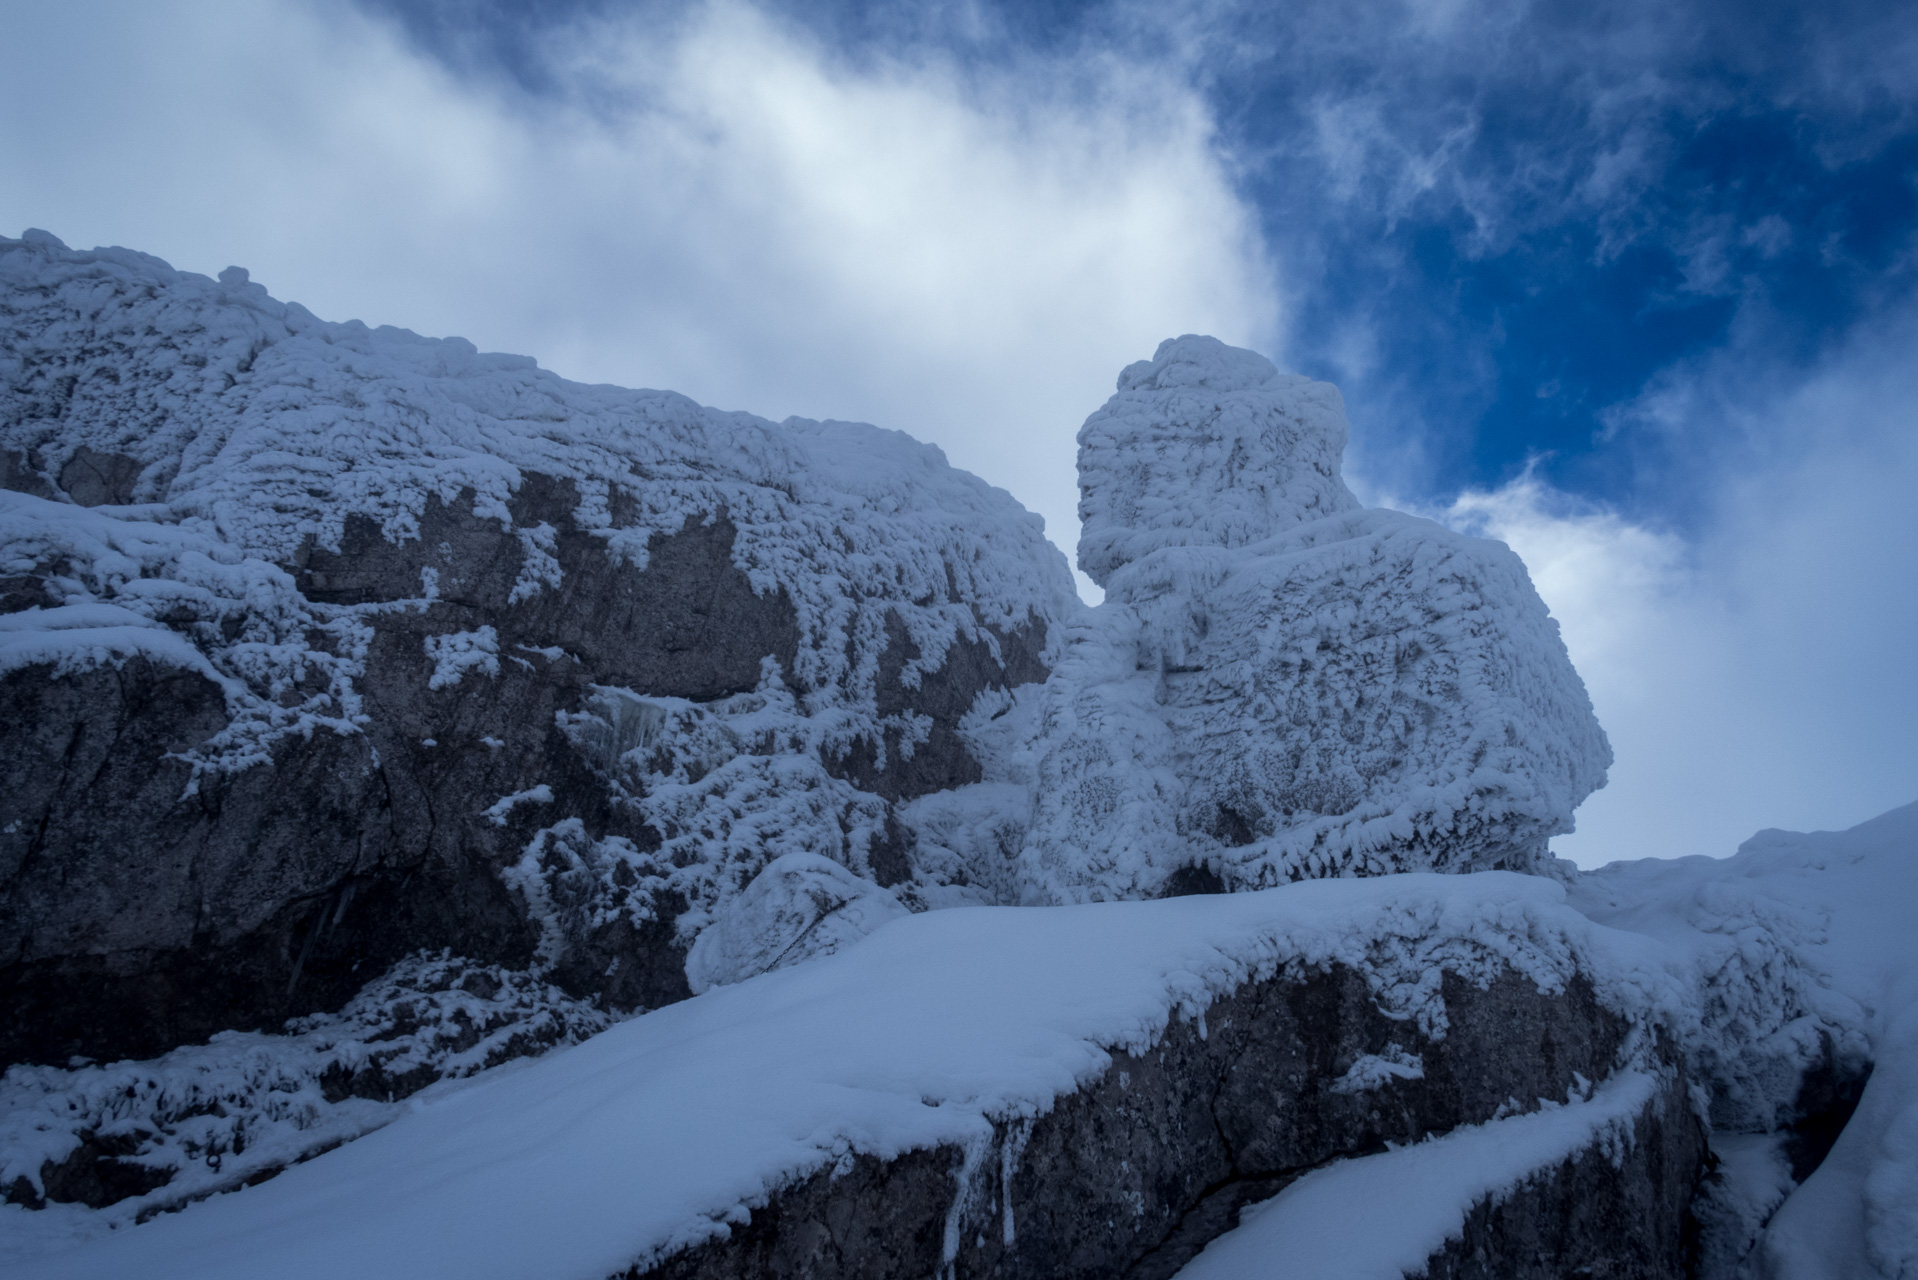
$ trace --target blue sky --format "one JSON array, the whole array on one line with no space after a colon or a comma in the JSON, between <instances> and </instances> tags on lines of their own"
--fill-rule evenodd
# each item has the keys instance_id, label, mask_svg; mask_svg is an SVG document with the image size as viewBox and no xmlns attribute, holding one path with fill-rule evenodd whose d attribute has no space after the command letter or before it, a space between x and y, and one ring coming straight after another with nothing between
<instances>
[{"instance_id":1,"label":"blue sky","mask_svg":"<svg viewBox=\"0 0 1918 1280\"><path fill-rule=\"evenodd\" d=\"M1724 853L1759 826L1843 827L1918 796L1918 677L1908 656L1918 621L1918 10L1911 5L1384 0L1260 4L780 4L773 0L267 0L240 8L193 0L1 0L0 109L21 126L0 137L0 232L41 225L77 245L124 243L209 274L233 262L320 314L465 336L588 380L671 387L723 407L871 420L928 438L1041 513L1068 553L1074 540L1072 434L1123 366L1177 331L1209 332L1341 385L1354 426L1347 471L1362 494L1508 541L1526 557L1612 736L1620 763L1561 849L1584 862L1645 853Z\"/></svg>"}]
</instances>

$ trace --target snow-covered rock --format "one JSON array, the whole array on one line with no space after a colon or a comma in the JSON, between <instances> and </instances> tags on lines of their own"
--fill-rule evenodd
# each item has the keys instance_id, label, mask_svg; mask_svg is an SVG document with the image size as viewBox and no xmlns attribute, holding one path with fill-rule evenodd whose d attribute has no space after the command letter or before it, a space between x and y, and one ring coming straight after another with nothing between
<instances>
[{"instance_id":1,"label":"snow-covered rock","mask_svg":"<svg viewBox=\"0 0 1918 1280\"><path fill-rule=\"evenodd\" d=\"M1045 678L1051 634L1079 609L1065 561L1019 504L897 431L713 411L672 393L580 385L458 340L321 321L231 269L215 281L123 249L76 252L38 231L0 248L0 788L0 1061L156 1053L215 1032L339 1005L392 961L423 947L538 970L575 994L629 1010L685 996L685 949L769 861L807 852L912 896L917 872L894 803L983 776L958 727L981 695Z\"/></svg>"},{"instance_id":2,"label":"snow-covered rock","mask_svg":"<svg viewBox=\"0 0 1918 1280\"><path fill-rule=\"evenodd\" d=\"M1672 1129L1686 1127L1689 1108L1675 1080L1627 1068L1596 1088L1578 1089L1560 1105L1468 1125L1414 1144L1335 1163L1302 1176L1271 1201L1248 1208L1237 1228L1215 1240L1179 1276L1181 1280L1280 1280L1293 1275L1322 1280L1504 1280L1593 1275L1677 1277L1687 1274L1688 1206L1697 1165L1673 1156Z\"/></svg>"},{"instance_id":3,"label":"snow-covered rock","mask_svg":"<svg viewBox=\"0 0 1918 1280\"><path fill-rule=\"evenodd\" d=\"M392 1121L400 1101L444 1080L462 1079L512 1060L584 1039L610 1025L607 1014L527 975L441 955L410 956L369 985L340 1012L297 1019L284 1035L228 1032L153 1060L62 1067L15 1065L0 1076L0 1199L23 1208L10 1216L14 1234L43 1240L120 1228L208 1195L239 1188Z\"/></svg>"},{"instance_id":4,"label":"snow-covered rock","mask_svg":"<svg viewBox=\"0 0 1918 1280\"><path fill-rule=\"evenodd\" d=\"M788 924L780 895L739 896L775 858L819 856L908 907L1120 898L1409 869L1535 868L1609 758L1550 620L1511 553L1396 513L1361 511L1338 473L1346 429L1337 392L1208 338L1180 337L1120 374L1119 391L1081 430L1082 564L1107 587L1107 604L1086 612L1038 520L928 447L876 428L715 412L670 393L581 386L456 340L321 321L230 269L214 282L127 250L74 251L37 232L0 246L0 711L19 726L0 746L0 974L21 1016L0 1022L0 1058L160 1052L191 1038L339 1004L385 965L423 946L521 966L625 1010L687 995L686 952L703 930L724 921L726 962L696 981L735 980Z\"/></svg>"},{"instance_id":5,"label":"snow-covered rock","mask_svg":"<svg viewBox=\"0 0 1918 1280\"><path fill-rule=\"evenodd\" d=\"M1611 752L1553 623L1512 551L1394 511L1360 509L1338 474L1346 427L1336 389L1279 373L1259 356L1190 335L1163 343L1155 359L1125 369L1116 395L1081 429L1082 566L1106 585L1107 601L1073 629L1043 693L1035 742L1003 753L1002 780L1025 780L1032 796L1022 857L1021 899L1042 902L1149 896L1186 887L1248 888L1313 877L1414 870L1539 869L1549 866L1548 837L1571 829L1573 809L1604 780Z\"/></svg>"},{"instance_id":6,"label":"snow-covered rock","mask_svg":"<svg viewBox=\"0 0 1918 1280\"><path fill-rule=\"evenodd\" d=\"M841 949L907 911L889 891L816 854L791 853L770 862L707 928L703 929L687 955L686 970L695 994Z\"/></svg>"},{"instance_id":7,"label":"snow-covered rock","mask_svg":"<svg viewBox=\"0 0 1918 1280\"><path fill-rule=\"evenodd\" d=\"M1918 803L1839 832L1760 831L1732 857L1623 861L1579 877L1570 901L1596 921L1656 938L1667 948L1669 970L1690 990L1700 1018L1683 1036L1686 1055L1712 1094L1713 1146L1727 1167L1701 1206L1707 1219L1707 1280L1758 1274L1770 1280L1857 1280L1918 1275L1918 942Z\"/></svg>"},{"instance_id":8,"label":"snow-covered rock","mask_svg":"<svg viewBox=\"0 0 1918 1280\"><path fill-rule=\"evenodd\" d=\"M1540 1125L1544 1145L1618 1176L1594 1188L1588 1224L1558 1255L1564 1273L1625 1274L1616 1263L1678 1257L1685 1201L1702 1157L1702 1130L1662 1038L1686 1009L1653 941L1599 928L1564 906L1561 887L1540 878L1497 873L1305 883L1265 892L1150 902L937 911L898 918L835 954L714 989L507 1072L423 1097L384 1129L248 1188L87 1244L15 1263L20 1280L116 1276L498 1278L841 1276L1168 1277L1252 1205L1332 1161L1503 1118L1575 1113ZM1415 1055L1422 1066L1359 1091L1334 1088L1364 1058ZM1624 1170L1662 1167L1668 1180L1643 1183L1653 1215L1607 1232L1640 1185ZM1570 1105L1602 1102L1599 1124Z\"/></svg>"}]
</instances>

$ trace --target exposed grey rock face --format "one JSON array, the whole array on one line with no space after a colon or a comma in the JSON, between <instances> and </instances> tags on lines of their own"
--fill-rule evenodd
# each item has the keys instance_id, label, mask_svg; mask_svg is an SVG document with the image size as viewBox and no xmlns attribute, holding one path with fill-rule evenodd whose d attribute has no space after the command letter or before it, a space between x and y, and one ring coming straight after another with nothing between
<instances>
[{"instance_id":1,"label":"exposed grey rock face","mask_svg":"<svg viewBox=\"0 0 1918 1280\"><path fill-rule=\"evenodd\" d=\"M360 885L377 886L391 835L391 795L365 741L324 732L280 747L273 765L210 779L188 795L193 770L177 756L225 726L222 690L203 675L137 658L57 678L49 665L27 666L0 679L0 714L10 726L0 758L0 784L6 787L0 965L0 1059L59 1062L74 1054L148 1056L213 1032L345 998L399 955L353 954L356 930L339 931L340 906Z\"/></svg>"},{"instance_id":2,"label":"exposed grey rock face","mask_svg":"<svg viewBox=\"0 0 1918 1280\"><path fill-rule=\"evenodd\" d=\"M1240 1210L1326 1163L1506 1114L1520 1098L1526 1111L1609 1073L1628 1032L1624 1020L1602 1007L1582 980L1551 996L1509 971L1482 988L1447 972L1442 983L1449 1030L1436 1041L1379 1011L1357 971L1336 966L1254 982L1214 1002L1200 1019L1177 1023L1145 1054L1115 1053L1111 1068L1036 1120L998 1124L990 1149L915 1151L889 1162L863 1156L785 1187L727 1237L626 1275L682 1280L789 1275L868 1277L927 1275L1163 1280L1178 1271L1212 1239L1236 1225ZM1432 1259L1433 1275L1552 1275L1683 1276L1689 1204L1704 1167L1704 1128L1690 1109L1683 1074L1673 1068L1664 1097L1639 1117L1628 1168L1615 1167L1610 1151L1593 1151L1473 1213L1460 1243ZM1416 1061L1420 1068L1354 1083L1367 1060Z\"/></svg>"},{"instance_id":3,"label":"exposed grey rock face","mask_svg":"<svg viewBox=\"0 0 1918 1280\"><path fill-rule=\"evenodd\" d=\"M537 972L577 996L629 1011L684 998L686 948L768 862L790 852L826 857L902 904L917 904L923 878L893 803L980 776L959 726L981 694L1045 678L1052 622L1077 608L1063 560L1018 505L896 432L710 412L672 394L566 384L519 357L480 356L465 342L320 322L230 270L216 283L127 251L72 252L40 234L0 244L0 780L0 1062L155 1054L227 1027L257 1027L339 1004L402 957L425 947Z\"/></svg>"},{"instance_id":4,"label":"exposed grey rock face","mask_svg":"<svg viewBox=\"0 0 1918 1280\"><path fill-rule=\"evenodd\" d=\"M133 492L143 468L137 459L118 453L101 453L81 445L68 458L59 473L59 488L78 505L89 507L108 505L125 505L133 501Z\"/></svg>"}]
</instances>

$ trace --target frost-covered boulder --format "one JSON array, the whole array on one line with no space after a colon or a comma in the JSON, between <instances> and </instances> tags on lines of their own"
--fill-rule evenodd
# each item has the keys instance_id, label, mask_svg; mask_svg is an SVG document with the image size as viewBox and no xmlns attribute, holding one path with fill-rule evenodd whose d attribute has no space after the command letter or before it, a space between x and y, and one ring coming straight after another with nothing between
<instances>
[{"instance_id":1,"label":"frost-covered boulder","mask_svg":"<svg viewBox=\"0 0 1918 1280\"><path fill-rule=\"evenodd\" d=\"M1841 832L1761 831L1730 856L1623 861L1579 877L1570 903L1600 924L1658 939L1697 1016L1674 1037L1708 1096L1715 1170L1699 1202L1702 1256L1698 1274L1706 1280L1762 1275L1787 1280L1906 1277L1918 1274L1918 955L1910 925L1918 905L1918 804L1909 804Z\"/></svg>"},{"instance_id":2,"label":"frost-covered boulder","mask_svg":"<svg viewBox=\"0 0 1918 1280\"><path fill-rule=\"evenodd\" d=\"M769 863L698 937L687 956L686 971L695 994L842 949L889 921L908 913L890 891L852 874L839 864L815 854L791 852Z\"/></svg>"},{"instance_id":3,"label":"frost-covered boulder","mask_svg":"<svg viewBox=\"0 0 1918 1280\"><path fill-rule=\"evenodd\" d=\"M1023 781L1031 798L1017 878L1019 901L1069 901L1270 885L1300 878L1417 870L1537 869L1548 864L1547 838L1571 829L1573 809L1604 780L1611 753L1549 615L1512 551L1391 510L1361 510L1338 474L1347 427L1335 388L1279 373L1260 356L1191 335L1163 343L1154 359L1127 367L1114 397L1081 429L1082 567L1105 584L1107 601L1069 636L1049 683L1015 700L1029 737L1000 751L998 782ZM973 789L983 806L1000 793ZM974 865L993 860L975 843Z\"/></svg>"},{"instance_id":4,"label":"frost-covered boulder","mask_svg":"<svg viewBox=\"0 0 1918 1280\"><path fill-rule=\"evenodd\" d=\"M523 357L481 354L465 341L321 321L231 269L215 281L123 249L76 252L41 232L0 242L0 906L0 1060L156 1052L214 1031L337 1006L389 964L423 947L535 970L572 993L631 1010L686 995L685 949L769 861L810 853L912 900L923 881L895 805L984 776L959 728L981 696L1044 679L1058 621L1078 609L1065 561L1018 503L897 431L718 412L671 393L567 383Z\"/></svg>"},{"instance_id":5,"label":"frost-covered boulder","mask_svg":"<svg viewBox=\"0 0 1918 1280\"><path fill-rule=\"evenodd\" d=\"M1360 508L1342 480L1341 462L1348 431L1338 390L1303 377L1280 374L1266 358L1208 337L1189 335L1163 342L1153 359L1128 365L1119 375L1116 394L1086 421L1079 434L1080 518L1079 566L1102 587L1121 568L1163 547L1177 546L1241 547L1262 541L1303 522Z\"/></svg>"}]
</instances>

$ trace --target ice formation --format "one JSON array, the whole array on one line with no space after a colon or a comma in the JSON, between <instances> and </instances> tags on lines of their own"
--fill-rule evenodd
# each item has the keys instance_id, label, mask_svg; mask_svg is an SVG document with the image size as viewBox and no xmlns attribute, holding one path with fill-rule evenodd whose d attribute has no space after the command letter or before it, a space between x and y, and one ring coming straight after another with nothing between
<instances>
[{"instance_id":1,"label":"ice formation","mask_svg":"<svg viewBox=\"0 0 1918 1280\"><path fill-rule=\"evenodd\" d=\"M1510 549L1389 510L1361 510L1339 476L1346 429L1338 393L1210 338L1183 336L1122 373L1117 394L1081 429L1082 567L1105 585L1107 601L1073 631L1036 708L1035 740L1001 753L1007 777L1025 776L1032 798L1021 858L1020 899L1041 902L1145 896L1203 885L1237 889L1312 877L1414 870L1536 869L1549 865L1548 837L1571 829L1572 810L1604 780L1611 752L1551 619Z\"/></svg>"}]
</instances>

